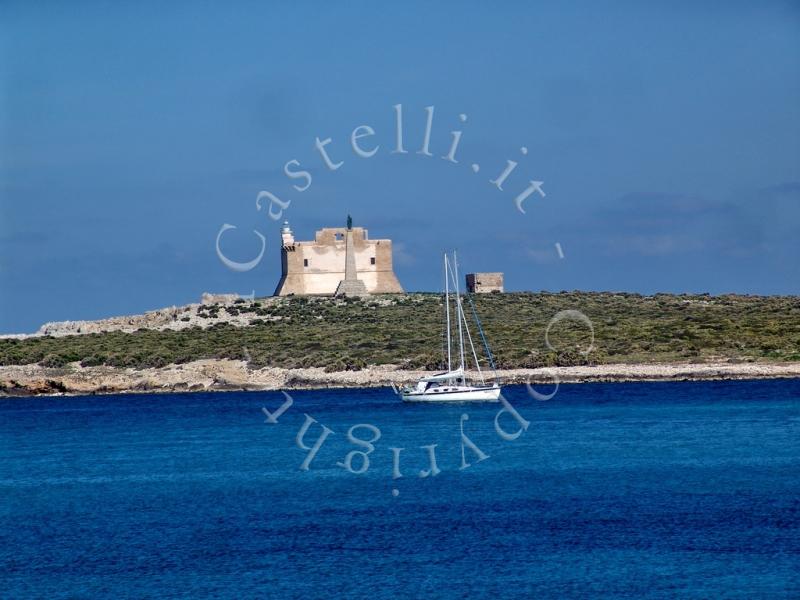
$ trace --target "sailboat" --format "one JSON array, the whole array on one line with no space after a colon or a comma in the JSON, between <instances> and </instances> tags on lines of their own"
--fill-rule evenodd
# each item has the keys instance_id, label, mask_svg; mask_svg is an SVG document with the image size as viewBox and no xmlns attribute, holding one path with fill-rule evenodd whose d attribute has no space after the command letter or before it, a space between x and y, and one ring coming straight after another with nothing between
<instances>
[{"instance_id":1,"label":"sailboat","mask_svg":"<svg viewBox=\"0 0 800 600\"><path fill-rule=\"evenodd\" d=\"M487 385L482 371L464 312L459 286L457 257L454 250L452 269L447 254L444 255L446 352L447 371L420 379L415 387L403 387L398 392L403 401L411 402L488 401L498 401L501 391L500 385L495 382ZM451 331L450 288L451 278L455 289L455 318L457 322L457 350L455 358L458 362L457 368L453 369L454 351ZM467 380L465 370L465 332L467 342L479 376L480 384L472 384ZM489 366L494 370L493 358L471 299L467 295L484 348Z\"/></svg>"}]
</instances>

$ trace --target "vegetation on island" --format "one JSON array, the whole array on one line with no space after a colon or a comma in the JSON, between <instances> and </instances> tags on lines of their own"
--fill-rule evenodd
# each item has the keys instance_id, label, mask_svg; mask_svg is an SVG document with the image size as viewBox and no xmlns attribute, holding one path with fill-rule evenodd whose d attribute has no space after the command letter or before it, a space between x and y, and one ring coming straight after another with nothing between
<instances>
[{"instance_id":1,"label":"vegetation on island","mask_svg":"<svg viewBox=\"0 0 800 600\"><path fill-rule=\"evenodd\" d=\"M78 361L84 366L157 367L203 359L223 358L249 361L252 367L325 367L328 371L357 370L370 365L392 364L408 368L439 369L442 365L444 300L437 294L410 294L343 299L302 297L276 298L201 306L199 313L210 326L171 331L145 330L20 339L0 339L0 365L38 364L57 368ZM779 297L687 295L578 292L544 293L483 294L473 297L498 368L525 368L587 364L728 360L733 361L800 361L800 297ZM564 310L580 311L592 321L595 339L590 352L591 332L580 320L564 319L550 326L550 349L545 342L545 331L554 315ZM247 315L250 325L241 328L222 321L226 314ZM476 348L480 348L479 332L473 327L471 331ZM466 302L465 311L469 316L472 308Z\"/></svg>"}]
</instances>

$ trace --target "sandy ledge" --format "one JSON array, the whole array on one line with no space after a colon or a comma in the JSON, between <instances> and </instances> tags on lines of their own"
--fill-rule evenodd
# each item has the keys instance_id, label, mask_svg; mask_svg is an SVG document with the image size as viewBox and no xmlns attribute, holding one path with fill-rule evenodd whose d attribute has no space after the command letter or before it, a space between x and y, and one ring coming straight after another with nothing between
<instances>
[{"instance_id":1,"label":"sandy ledge","mask_svg":"<svg viewBox=\"0 0 800 600\"><path fill-rule=\"evenodd\" d=\"M78 362L59 369L46 368L38 365L0 366L0 397L44 395L63 395L205 391L303 389L341 387L373 387L412 383L430 372L401 370L391 365L367 368L363 370L326 373L322 368L289 369L277 368L251 369L245 361L223 360L200 360L180 365L171 365L161 368L138 369L105 367L81 367ZM554 375L562 382L686 380L752 379L773 378L800 378L800 362L766 363L725 363L622 364L532 369L501 370L497 372L505 383L553 383Z\"/></svg>"}]
</instances>

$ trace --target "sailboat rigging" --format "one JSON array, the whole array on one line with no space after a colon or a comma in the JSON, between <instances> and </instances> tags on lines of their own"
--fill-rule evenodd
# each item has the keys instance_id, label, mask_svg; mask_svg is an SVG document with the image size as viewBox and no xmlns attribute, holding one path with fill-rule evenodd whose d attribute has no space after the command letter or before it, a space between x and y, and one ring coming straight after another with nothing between
<instances>
[{"instance_id":1,"label":"sailboat rigging","mask_svg":"<svg viewBox=\"0 0 800 600\"><path fill-rule=\"evenodd\" d=\"M420 379L416 386L400 388L399 393L403 401L498 401L502 387L496 382L487 385L483 374L463 307L459 285L457 254L453 252L452 268L448 256L444 256L444 284L446 346L446 371L438 374ZM453 369L453 341L450 302L450 285L451 281L455 290L454 309L457 326L457 353L458 367ZM469 383L466 376L466 342L469 346L470 353L475 365L481 385ZM484 348L489 366L494 370L494 361L476 311L470 299L472 310Z\"/></svg>"}]
</instances>

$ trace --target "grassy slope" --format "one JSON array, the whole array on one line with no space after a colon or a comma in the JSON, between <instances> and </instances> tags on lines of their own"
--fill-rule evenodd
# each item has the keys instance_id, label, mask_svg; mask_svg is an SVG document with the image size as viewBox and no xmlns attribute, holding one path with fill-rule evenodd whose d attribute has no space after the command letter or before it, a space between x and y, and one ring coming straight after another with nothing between
<instances>
[{"instance_id":1,"label":"grassy slope","mask_svg":"<svg viewBox=\"0 0 800 600\"><path fill-rule=\"evenodd\" d=\"M675 296L571 292L558 294L536 293L491 294L474 298L499 367L507 368L594 363L692 361L711 359L741 359L800 360L800 297L706 296ZM0 341L0 364L24 364L40 362L50 367L81 360L84 365L159 366L204 358L250 359L253 366L325 367L331 370L358 369L370 364L397 364L410 367L439 368L441 360L443 302L437 294L416 294L346 300L291 298L243 303L227 308L212 305L204 311L212 316L227 310L252 314L251 327L237 328L221 323L206 329L195 328L178 332L138 331L134 333L110 333ZM595 348L586 358L576 350L589 347L588 327L565 319L552 327L550 339L556 353L545 346L544 331L554 314L566 309L579 310L590 318L595 328Z\"/></svg>"}]
</instances>

